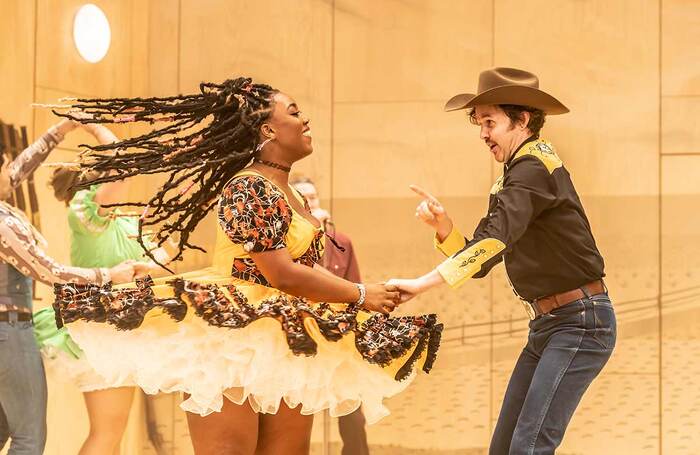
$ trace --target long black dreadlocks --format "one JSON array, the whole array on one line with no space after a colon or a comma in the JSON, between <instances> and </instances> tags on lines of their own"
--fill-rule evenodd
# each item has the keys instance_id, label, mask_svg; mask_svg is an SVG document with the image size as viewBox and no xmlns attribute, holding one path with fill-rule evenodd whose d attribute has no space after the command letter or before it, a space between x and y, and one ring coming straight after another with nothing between
<instances>
[{"instance_id":1,"label":"long black dreadlocks","mask_svg":"<svg viewBox=\"0 0 700 455\"><path fill-rule=\"evenodd\" d=\"M156 228L154 241L159 247L174 234L179 233L177 253L171 260L181 260L184 249L189 248L204 251L201 247L188 243L189 235L212 208L227 182L255 156L259 140L258 128L272 113L272 98L277 91L268 85L254 84L250 78L240 77L220 84L201 83L199 94L154 98L73 99L68 113L53 111L56 115L84 123L129 123L134 122L161 123L165 125L142 135L111 144L91 146L86 144L79 165L84 177L75 187L86 188L93 184L115 181L145 174L168 173L170 177L147 202L124 202L104 207L142 207L143 211L139 221L139 243L150 258L163 267L144 244L144 230L151 226Z\"/></svg>"}]
</instances>

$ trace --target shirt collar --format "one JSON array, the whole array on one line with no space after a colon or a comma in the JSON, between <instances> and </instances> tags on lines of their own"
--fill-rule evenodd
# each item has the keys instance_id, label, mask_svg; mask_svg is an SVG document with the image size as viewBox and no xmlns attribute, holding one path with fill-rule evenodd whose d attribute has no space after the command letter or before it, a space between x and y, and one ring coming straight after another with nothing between
<instances>
[{"instance_id":1,"label":"shirt collar","mask_svg":"<svg viewBox=\"0 0 700 455\"><path fill-rule=\"evenodd\" d=\"M514 151L511 155L507 162L504 164L504 168L507 169L518 152L524 145L536 140L540 138L538 134L534 134L528 138L519 145Z\"/></svg>"}]
</instances>

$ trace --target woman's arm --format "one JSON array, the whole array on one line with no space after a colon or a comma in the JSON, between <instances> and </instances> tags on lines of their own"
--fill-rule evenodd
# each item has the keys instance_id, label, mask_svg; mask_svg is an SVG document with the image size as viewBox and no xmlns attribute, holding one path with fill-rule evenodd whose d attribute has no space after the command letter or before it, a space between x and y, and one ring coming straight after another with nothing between
<instances>
[{"instance_id":1,"label":"woman's arm","mask_svg":"<svg viewBox=\"0 0 700 455\"><path fill-rule=\"evenodd\" d=\"M36 244L31 235L31 228L25 225L23 221L13 216L3 216L0 220L0 259L14 267L25 275L49 285L56 283L94 284L102 285L108 282L121 283L132 281L134 273L134 267L128 263L123 263L109 269L105 268L82 268L63 265L47 254L42 247Z\"/></svg>"},{"instance_id":2,"label":"woman's arm","mask_svg":"<svg viewBox=\"0 0 700 455\"><path fill-rule=\"evenodd\" d=\"M122 202L128 198L126 198L129 185L127 181L121 180L102 184L97 190L94 197L94 201L99 205L98 214L102 217L109 215L113 209L105 206Z\"/></svg>"},{"instance_id":3,"label":"woman's arm","mask_svg":"<svg viewBox=\"0 0 700 455\"><path fill-rule=\"evenodd\" d=\"M52 127L33 143L23 150L21 154L15 158L9 166L10 176L10 181L13 188L17 187L21 182L34 172L41 163L47 158L49 153L63 140L66 134L76 128L77 123L69 120L63 120Z\"/></svg>"},{"instance_id":4,"label":"woman's arm","mask_svg":"<svg viewBox=\"0 0 700 455\"><path fill-rule=\"evenodd\" d=\"M103 207L113 204L119 203L125 200L125 197L128 191L129 184L124 180L101 184L95 195L94 200L99 206L98 213L101 216L107 216L112 210L108 207ZM113 143L119 140L113 132L102 124L81 124L81 127L96 138L100 144L104 145Z\"/></svg>"},{"instance_id":5,"label":"woman's arm","mask_svg":"<svg viewBox=\"0 0 700 455\"><path fill-rule=\"evenodd\" d=\"M308 266L294 262L287 248L287 234L292 221L292 210L287 203L283 192L263 177L245 176L231 181L220 197L218 213L219 222L229 239L234 243L242 246L255 263L258 269L273 287L291 295L308 298L315 301L322 301L334 303L348 303L363 302L363 307L370 310L386 313L392 311L400 295L392 288L381 284L362 286L325 273Z\"/></svg>"},{"instance_id":6,"label":"woman's arm","mask_svg":"<svg viewBox=\"0 0 700 455\"><path fill-rule=\"evenodd\" d=\"M104 145L113 143L118 142L118 138L110 129L105 126L101 124L80 124L79 126L92 135L97 139L100 144Z\"/></svg>"},{"instance_id":7,"label":"woman's arm","mask_svg":"<svg viewBox=\"0 0 700 455\"><path fill-rule=\"evenodd\" d=\"M317 263L315 263L313 267L314 269L322 273L326 274L330 276L337 276L331 272L323 266Z\"/></svg>"},{"instance_id":8,"label":"woman's arm","mask_svg":"<svg viewBox=\"0 0 700 455\"><path fill-rule=\"evenodd\" d=\"M335 276L329 272L325 272L294 262L286 248L279 249L250 254L256 265L271 285L283 292L300 297L304 297L316 301L347 303L353 303L359 301L360 293L356 284ZM380 284L367 284L364 308L387 314L393 310L399 297L399 293L391 286Z\"/></svg>"}]
</instances>

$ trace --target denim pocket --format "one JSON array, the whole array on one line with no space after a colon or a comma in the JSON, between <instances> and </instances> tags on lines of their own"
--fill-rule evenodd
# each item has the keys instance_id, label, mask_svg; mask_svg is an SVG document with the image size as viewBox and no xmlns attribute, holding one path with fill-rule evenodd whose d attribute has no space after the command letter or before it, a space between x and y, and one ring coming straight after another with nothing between
<instances>
[{"instance_id":1,"label":"denim pocket","mask_svg":"<svg viewBox=\"0 0 700 455\"><path fill-rule=\"evenodd\" d=\"M613 349L616 344L616 318L614 310L609 300L593 300L594 327L592 329L592 336L600 345L606 349Z\"/></svg>"},{"instance_id":2,"label":"denim pocket","mask_svg":"<svg viewBox=\"0 0 700 455\"><path fill-rule=\"evenodd\" d=\"M563 317L580 314L585 308L582 300L577 300L557 308L552 311L546 315L553 317Z\"/></svg>"}]
</instances>

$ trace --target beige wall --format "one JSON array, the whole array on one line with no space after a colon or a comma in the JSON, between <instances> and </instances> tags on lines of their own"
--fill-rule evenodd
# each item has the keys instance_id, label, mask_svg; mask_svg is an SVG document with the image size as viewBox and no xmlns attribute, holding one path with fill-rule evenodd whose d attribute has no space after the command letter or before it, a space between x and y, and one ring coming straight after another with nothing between
<instances>
[{"instance_id":1,"label":"beige wall","mask_svg":"<svg viewBox=\"0 0 700 455\"><path fill-rule=\"evenodd\" d=\"M697 288L700 272L699 249L700 218L696 209L700 204L700 123L697 116L700 110L700 53L694 44L700 36L700 9L696 2L685 0L663 2L662 29L661 118L661 177L662 181L661 222L662 322L660 326L663 340L661 364L662 372L661 432L663 436L662 447L665 453L691 453L696 451L699 443L698 428L700 401L695 383L700 372L699 344L700 338Z\"/></svg>"},{"instance_id":2,"label":"beige wall","mask_svg":"<svg viewBox=\"0 0 700 455\"><path fill-rule=\"evenodd\" d=\"M538 73L543 85L571 108L571 114L548 118L543 134L555 143L582 197L607 266L608 284L618 309L619 343L610 364L585 396L563 443L561 453L690 454L699 444L700 403L695 392L700 369L698 338L699 217L700 129L700 51L700 5L692 0L558 0L428 0L320 0L252 2L221 0L100 1L113 24L114 47L103 64L89 65L81 61L65 37L77 1L59 0L29 2L0 0L16 20L0 13L1 74L13 90L0 98L0 118L28 124L36 134L50 124L46 113L29 111L28 100L46 101L68 94L111 95L159 95L195 91L200 81L248 75L289 92L311 118L316 153L298 167L313 176L339 227L352 236L366 281L421 274L441 259L431 248L430 233L412 217L416 201L406 186L412 182L425 186L441 198L465 233L470 233L486 206L486 195L500 168L494 165L462 113L443 113L442 104L453 94L474 89L479 70L492 66L518 66ZM467 453L487 446L511 368L525 338L526 320L499 266L488 278L471 282L458 291L441 290L421 297L402 312L437 311L449 327L436 369L389 402L393 415L367 430L375 453ZM154 403L166 438L167 453L190 453L184 421L168 396ZM61 209L46 193L40 201L43 219L60 219ZM65 231L56 230L49 239L58 256L66 254ZM210 260L205 254L191 254L179 270L201 266ZM313 439L315 453L321 453L323 419L318 417ZM213 221L200 227L195 238L208 247ZM70 142L57 154L70 157L78 141ZM332 453L337 453L338 432L331 423ZM147 190L149 183L140 181L134 191Z\"/></svg>"}]
</instances>

